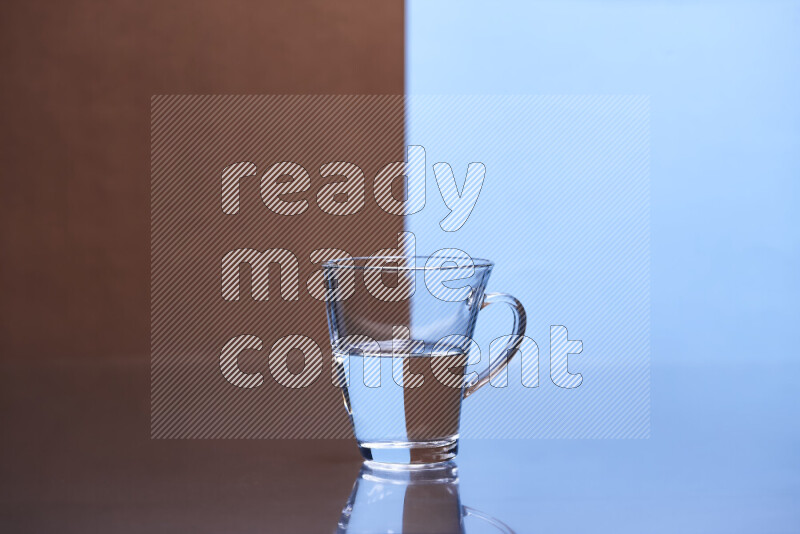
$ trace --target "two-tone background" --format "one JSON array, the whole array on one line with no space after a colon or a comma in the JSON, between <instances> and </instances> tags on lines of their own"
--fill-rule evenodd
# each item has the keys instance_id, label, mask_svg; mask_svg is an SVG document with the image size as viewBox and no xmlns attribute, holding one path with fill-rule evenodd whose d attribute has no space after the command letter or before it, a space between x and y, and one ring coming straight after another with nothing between
<instances>
[{"instance_id":1,"label":"two-tone background","mask_svg":"<svg viewBox=\"0 0 800 534\"><path fill-rule=\"evenodd\" d=\"M798 142L800 133L797 2L459 2L282 2L9 2L2 8L3 186L0 329L2 422L0 518L4 531L332 531L356 476L360 459L351 440L151 440L151 115L154 95L446 95L437 112L466 95L493 96L468 106L496 155L539 148L523 114L507 116L486 102L510 101L508 95L568 96L575 107L604 101L607 117L614 97L648 98L647 212L633 212L616 194L591 172L615 167L601 156L620 149L600 130L564 128L547 151L534 151L527 168L506 168L451 244L499 262L491 286L517 294L533 307L559 302L571 318L543 317L537 328L573 321L586 325L637 304L647 336L634 338L649 353L648 440L475 440L461 445L461 500L501 518L518 531L797 532L800 489L795 376L799 366L792 340L798 321ZM372 252L404 227L417 234L422 254L438 249L442 200L431 190L431 209L403 220L368 208L359 224L332 225L310 212L302 233L286 222L268 230L307 254L305 239L327 233L362 255ZM608 250L601 245L622 243L600 223L581 234L582 206L621 226L647 215L647 300L630 301L612 285L569 286L564 280L593 281L582 269ZM405 144L428 144L432 111L424 99L384 118L378 130L387 150L402 159ZM430 148L471 157L474 124L447 121L451 127ZM637 285L643 273L616 256L606 272ZM314 335L326 336L319 302L304 297L292 313L318 316ZM251 318L265 339L285 330L281 324ZM574 203L566 202L554 184L574 183ZM547 291L554 287L571 287L570 306ZM484 336L504 327L505 316L488 319ZM337 401L328 405L332 417L344 416ZM553 113L552 124L578 124ZM588 355L591 338L576 333ZM607 314L580 316L590 306ZM601 154L574 152L589 145Z\"/></svg>"}]
</instances>

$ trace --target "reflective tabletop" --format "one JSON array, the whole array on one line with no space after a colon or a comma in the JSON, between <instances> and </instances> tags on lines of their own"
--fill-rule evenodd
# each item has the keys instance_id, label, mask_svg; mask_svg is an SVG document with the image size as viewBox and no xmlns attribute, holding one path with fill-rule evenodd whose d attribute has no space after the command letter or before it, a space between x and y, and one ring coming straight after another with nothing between
<instances>
[{"instance_id":1,"label":"reflective tabletop","mask_svg":"<svg viewBox=\"0 0 800 534\"><path fill-rule=\"evenodd\" d=\"M652 437L642 440L463 440L455 463L426 481L425 476L385 474L363 465L353 440L151 440L149 436L148 365L141 360L116 360L85 365L57 363L4 366L2 376L4 446L2 464L2 524L5 532L456 532L796 532L800 524L800 435L796 418L797 395L792 384L798 365L652 365Z\"/></svg>"}]
</instances>

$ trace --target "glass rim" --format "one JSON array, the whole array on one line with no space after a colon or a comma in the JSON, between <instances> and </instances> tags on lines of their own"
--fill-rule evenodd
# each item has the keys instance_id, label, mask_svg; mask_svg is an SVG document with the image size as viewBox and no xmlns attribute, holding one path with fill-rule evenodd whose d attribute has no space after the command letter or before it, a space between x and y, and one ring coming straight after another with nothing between
<instances>
[{"instance_id":1,"label":"glass rim","mask_svg":"<svg viewBox=\"0 0 800 534\"><path fill-rule=\"evenodd\" d=\"M466 258L458 256L450 256L418 255L412 256L388 255L386 256L367 256L340 258L336 258L323 262L321 266L325 269L379 270L437 270L468 269L470 265L459 265L458 262L463 262ZM491 269L495 263L487 259L470 257L474 269ZM433 257L442 260L446 263L436 266L426 267L427 261ZM393 261L399 263L394 265L371 265L367 263L374 260ZM414 265L402 263L414 258ZM420 265L416 260L423 260Z\"/></svg>"}]
</instances>

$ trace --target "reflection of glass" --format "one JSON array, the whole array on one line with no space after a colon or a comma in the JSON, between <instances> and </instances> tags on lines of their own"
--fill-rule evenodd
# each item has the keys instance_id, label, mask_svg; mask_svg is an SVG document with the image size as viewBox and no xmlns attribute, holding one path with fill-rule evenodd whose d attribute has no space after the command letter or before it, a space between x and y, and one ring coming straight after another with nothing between
<instances>
[{"instance_id":1,"label":"reflection of glass","mask_svg":"<svg viewBox=\"0 0 800 534\"><path fill-rule=\"evenodd\" d=\"M508 294L483 292L494 264L487 260L457 257L381 256L328 261L322 268L327 289L326 303L336 374L343 389L344 399L361 453L366 460L396 464L430 464L451 460L456 456L462 399L474 393L507 365L522 341L526 325L525 312L520 302ZM512 335L502 341L496 360L480 374L465 375L468 358L474 351L471 339L480 309L495 303L507 305L513 313Z\"/></svg>"},{"instance_id":2,"label":"reflection of glass","mask_svg":"<svg viewBox=\"0 0 800 534\"><path fill-rule=\"evenodd\" d=\"M500 521L461 504L456 463L447 462L430 469L382 468L373 463L365 462L362 467L339 521L337 532L350 534L371 533L412 533L417 534L450 533L469 533L469 518L476 518L493 527L499 532L513 533L512 529Z\"/></svg>"}]
</instances>

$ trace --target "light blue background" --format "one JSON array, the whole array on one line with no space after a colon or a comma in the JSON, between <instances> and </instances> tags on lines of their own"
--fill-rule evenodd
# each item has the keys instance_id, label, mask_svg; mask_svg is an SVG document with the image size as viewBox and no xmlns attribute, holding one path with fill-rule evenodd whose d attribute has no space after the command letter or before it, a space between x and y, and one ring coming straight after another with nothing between
<instances>
[{"instance_id":1,"label":"light blue background","mask_svg":"<svg viewBox=\"0 0 800 534\"><path fill-rule=\"evenodd\" d=\"M648 97L638 96L445 95L408 97L407 106L409 144L426 147L426 206L406 219L406 228L415 234L417 251L427 254L446 247L497 261L487 289L511 292L525 305L530 350L512 360L506 375L465 404L460 434L466 438L535 438L610 437L643 438L649 436L650 277L649 126ZM457 231L445 232L439 225L448 212L432 168L438 162L449 162L457 184L463 184L470 161L485 165L485 181L469 218ZM502 307L493 306L479 313L475 338L481 348L481 369L488 365L491 340L511 333L510 313ZM557 324L567 328L570 339L583 342L582 352L568 356L569 372L582 374L580 387L568 388L567 377L557 375L565 362L551 353L550 329ZM539 387L523 387L522 358L527 368L538 365ZM412 308L412 322L428 323L437 320L424 305L419 311Z\"/></svg>"},{"instance_id":2,"label":"light blue background","mask_svg":"<svg viewBox=\"0 0 800 534\"><path fill-rule=\"evenodd\" d=\"M462 501L502 519L521 532L800 532L800 400L794 378L800 368L793 339L800 321L798 310L798 182L800 178L800 6L799 2L456 2L408 0L407 5L407 93L412 94L650 94L651 150L651 437L647 440L464 441L459 459ZM516 233L517 252L497 247L497 272L527 250L526 233ZM533 196L537 184L518 175L503 176L505 186ZM440 229L408 221L421 242ZM513 290L522 282L507 280L490 287ZM492 233L475 239L509 239ZM489 210L486 197L477 206Z\"/></svg>"}]
</instances>

